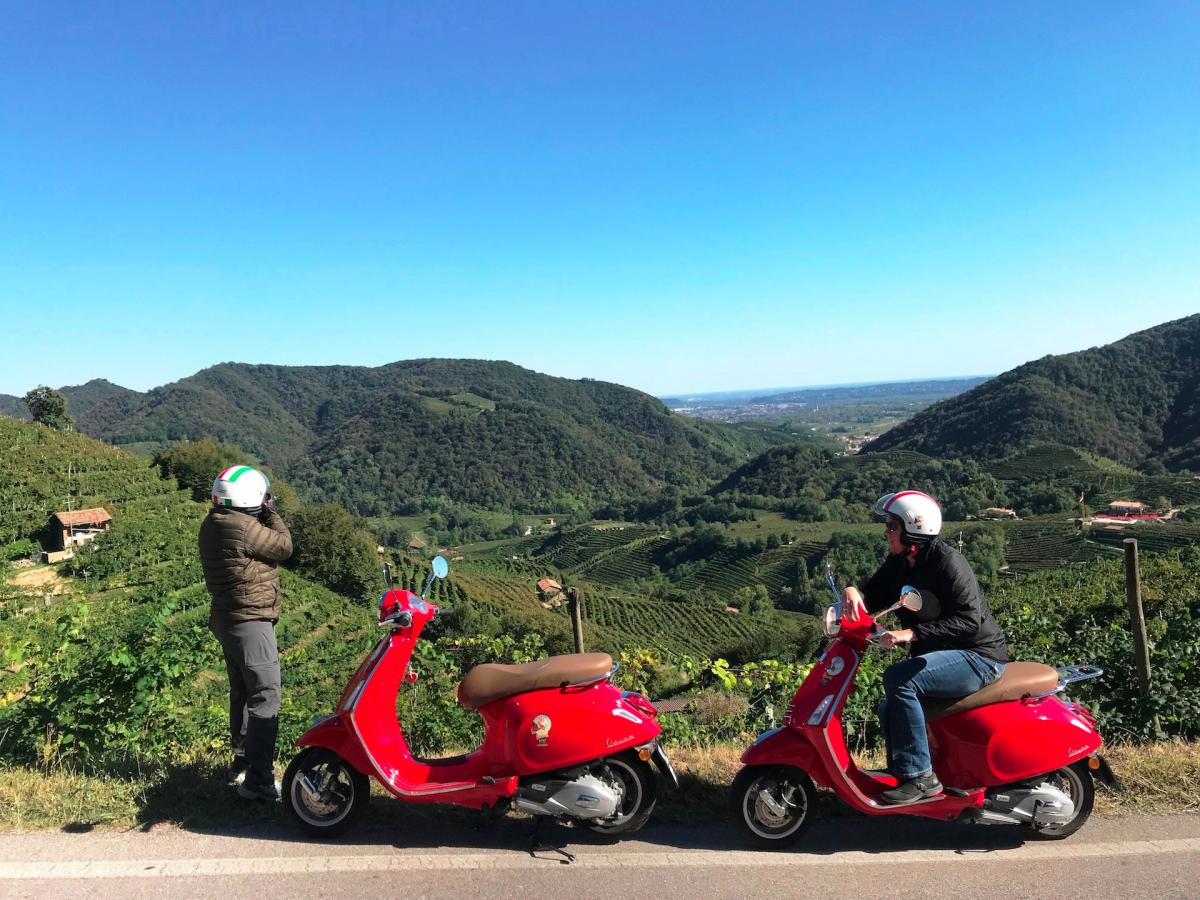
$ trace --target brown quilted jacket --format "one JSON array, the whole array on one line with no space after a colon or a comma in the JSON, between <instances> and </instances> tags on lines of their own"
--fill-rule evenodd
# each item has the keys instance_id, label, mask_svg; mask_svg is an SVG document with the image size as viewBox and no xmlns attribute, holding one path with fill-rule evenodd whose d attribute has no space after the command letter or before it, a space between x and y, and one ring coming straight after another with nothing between
<instances>
[{"instance_id":1,"label":"brown quilted jacket","mask_svg":"<svg viewBox=\"0 0 1200 900\"><path fill-rule=\"evenodd\" d=\"M280 591L277 564L291 556L293 547L290 532L277 513L264 509L261 521L253 516L231 508L214 507L200 525L199 550L205 581L212 598L211 616L229 622L278 619L280 614Z\"/></svg>"}]
</instances>

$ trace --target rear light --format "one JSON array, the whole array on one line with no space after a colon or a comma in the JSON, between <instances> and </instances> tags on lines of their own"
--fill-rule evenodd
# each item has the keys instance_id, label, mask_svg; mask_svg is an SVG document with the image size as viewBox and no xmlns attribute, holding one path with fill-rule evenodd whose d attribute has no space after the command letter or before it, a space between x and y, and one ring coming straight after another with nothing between
<instances>
[{"instance_id":1,"label":"rear light","mask_svg":"<svg viewBox=\"0 0 1200 900\"><path fill-rule=\"evenodd\" d=\"M1072 702L1064 703L1070 711L1081 718L1094 728L1097 728L1097 721L1094 715L1089 708L1081 704Z\"/></svg>"},{"instance_id":2,"label":"rear light","mask_svg":"<svg viewBox=\"0 0 1200 900\"><path fill-rule=\"evenodd\" d=\"M657 718L658 712L648 699L639 693L628 691L622 692L622 700L633 709L643 715L652 718Z\"/></svg>"}]
</instances>

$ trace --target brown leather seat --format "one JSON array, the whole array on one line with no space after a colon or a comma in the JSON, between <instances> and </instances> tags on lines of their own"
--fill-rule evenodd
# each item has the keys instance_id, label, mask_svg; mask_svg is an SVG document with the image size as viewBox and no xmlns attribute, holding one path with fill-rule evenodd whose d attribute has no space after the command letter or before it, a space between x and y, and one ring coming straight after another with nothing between
<instances>
[{"instance_id":1,"label":"brown leather seat","mask_svg":"<svg viewBox=\"0 0 1200 900\"><path fill-rule=\"evenodd\" d=\"M606 653L586 653L554 656L528 664L510 665L488 663L479 665L471 669L460 683L458 690L459 703L466 709L474 710L503 697L530 690L559 687L570 683L600 678L612 670L612 657Z\"/></svg>"},{"instance_id":2,"label":"brown leather seat","mask_svg":"<svg viewBox=\"0 0 1200 900\"><path fill-rule=\"evenodd\" d=\"M961 698L926 698L922 700L926 721L933 721L963 711L994 703L1016 700L1026 696L1040 694L1053 690L1058 686L1059 677L1056 669L1043 664L1028 662L1012 662L1007 664L1001 677L991 684L976 692Z\"/></svg>"}]
</instances>

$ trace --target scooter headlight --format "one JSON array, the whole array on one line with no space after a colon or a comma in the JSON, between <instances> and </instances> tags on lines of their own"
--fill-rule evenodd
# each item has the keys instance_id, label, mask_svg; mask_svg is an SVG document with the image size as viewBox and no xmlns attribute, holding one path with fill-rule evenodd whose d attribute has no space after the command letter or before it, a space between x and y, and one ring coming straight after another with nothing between
<instances>
[{"instance_id":1,"label":"scooter headlight","mask_svg":"<svg viewBox=\"0 0 1200 900\"><path fill-rule=\"evenodd\" d=\"M840 632L841 620L835 607L831 606L827 608L824 616L823 625L824 633L830 637L834 637Z\"/></svg>"}]
</instances>

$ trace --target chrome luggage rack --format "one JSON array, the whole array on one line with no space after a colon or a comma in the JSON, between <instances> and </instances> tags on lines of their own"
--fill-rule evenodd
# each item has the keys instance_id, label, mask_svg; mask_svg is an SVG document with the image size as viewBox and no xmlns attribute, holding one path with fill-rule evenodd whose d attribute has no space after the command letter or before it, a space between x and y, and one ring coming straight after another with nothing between
<instances>
[{"instance_id":1,"label":"chrome luggage rack","mask_svg":"<svg viewBox=\"0 0 1200 900\"><path fill-rule=\"evenodd\" d=\"M1029 696L1028 699L1038 699L1051 696L1064 691L1068 685L1100 677L1105 671L1099 667L1089 664L1076 664L1078 665L1061 666L1056 668L1059 678L1058 685L1052 690Z\"/></svg>"}]
</instances>

